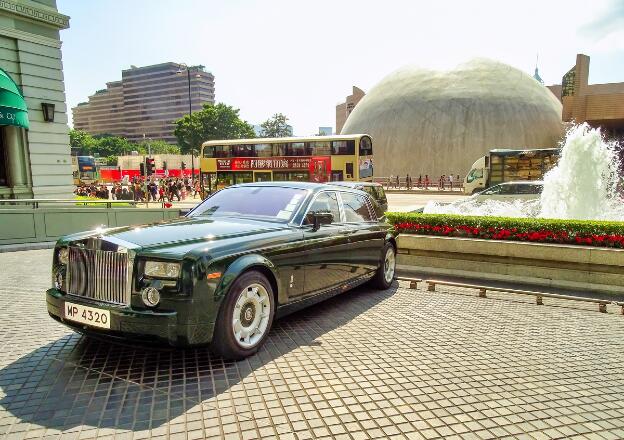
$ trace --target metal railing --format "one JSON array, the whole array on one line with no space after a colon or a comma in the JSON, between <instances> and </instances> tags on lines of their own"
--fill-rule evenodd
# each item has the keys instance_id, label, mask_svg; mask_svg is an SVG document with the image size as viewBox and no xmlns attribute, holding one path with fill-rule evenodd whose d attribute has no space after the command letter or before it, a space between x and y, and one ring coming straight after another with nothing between
<instances>
[{"instance_id":1,"label":"metal railing","mask_svg":"<svg viewBox=\"0 0 624 440\"><path fill-rule=\"evenodd\" d=\"M165 204L171 202L146 202L130 200L100 200L96 199L90 200L64 199L0 199L0 209L5 206L31 205L34 210L45 204L56 205L86 206L93 205L105 205L106 208L110 208L116 205L119 206L130 206L135 207L144 205L148 208L151 203L156 207L166 208Z\"/></svg>"},{"instance_id":2,"label":"metal railing","mask_svg":"<svg viewBox=\"0 0 624 440\"><path fill-rule=\"evenodd\" d=\"M607 313L607 305L612 305L621 307L621 314L624 315L624 302L593 298L542 292L524 290L489 286L461 283L438 280L423 280L418 278L400 277L396 278L400 281L405 281L410 283L410 289L418 289L418 282L426 282L428 291L435 292L437 285L464 288L478 290L478 297L487 298L487 292L509 293L514 294L533 296L535 297L536 305L543 305L544 298L575 301L598 304L598 312Z\"/></svg>"}]
</instances>

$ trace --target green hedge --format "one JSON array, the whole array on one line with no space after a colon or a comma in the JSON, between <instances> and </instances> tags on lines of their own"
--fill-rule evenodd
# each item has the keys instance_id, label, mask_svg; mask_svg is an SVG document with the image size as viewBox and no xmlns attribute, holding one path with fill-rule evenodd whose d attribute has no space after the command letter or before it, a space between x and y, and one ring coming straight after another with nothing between
<instances>
[{"instance_id":1,"label":"green hedge","mask_svg":"<svg viewBox=\"0 0 624 440\"><path fill-rule=\"evenodd\" d=\"M465 226L483 229L496 228L517 229L518 232L530 232L542 230L547 230L555 232L566 232L578 235L597 235L601 234L618 235L624 235L624 222L610 221L576 220L532 218L521 218L477 216L467 216L444 214L400 213L387 213L387 218L390 223L396 225L400 223L419 223L434 226L449 226L454 227Z\"/></svg>"}]
</instances>

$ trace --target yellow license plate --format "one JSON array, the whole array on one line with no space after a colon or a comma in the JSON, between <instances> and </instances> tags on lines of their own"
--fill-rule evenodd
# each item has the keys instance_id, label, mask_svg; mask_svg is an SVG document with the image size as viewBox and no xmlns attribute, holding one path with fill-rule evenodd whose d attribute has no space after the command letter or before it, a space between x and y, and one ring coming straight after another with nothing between
<instances>
[{"instance_id":1,"label":"yellow license plate","mask_svg":"<svg viewBox=\"0 0 624 440\"><path fill-rule=\"evenodd\" d=\"M64 307L64 319L80 323L95 327L110 329L110 311L86 306L69 302L65 302Z\"/></svg>"}]
</instances>

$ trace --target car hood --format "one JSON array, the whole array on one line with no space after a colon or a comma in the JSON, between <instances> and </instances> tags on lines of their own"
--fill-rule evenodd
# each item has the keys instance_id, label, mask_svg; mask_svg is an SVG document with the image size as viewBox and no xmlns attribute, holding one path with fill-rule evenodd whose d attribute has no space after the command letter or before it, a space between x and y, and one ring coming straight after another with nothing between
<instances>
[{"instance_id":1,"label":"car hood","mask_svg":"<svg viewBox=\"0 0 624 440\"><path fill-rule=\"evenodd\" d=\"M287 225L279 223L229 217L212 218L204 217L191 217L171 220L153 224L106 229L106 230L66 237L67 241L86 238L90 236L98 236L105 240L109 237L133 244L145 250L153 248L174 247L210 242L239 237L248 237L263 233L285 229Z\"/></svg>"}]
</instances>

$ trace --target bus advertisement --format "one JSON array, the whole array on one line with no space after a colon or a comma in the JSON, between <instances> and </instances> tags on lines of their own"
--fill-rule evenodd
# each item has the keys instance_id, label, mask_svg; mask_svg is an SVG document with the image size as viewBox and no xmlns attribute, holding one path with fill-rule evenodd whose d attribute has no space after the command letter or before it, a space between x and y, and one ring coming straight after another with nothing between
<instances>
[{"instance_id":1,"label":"bus advertisement","mask_svg":"<svg viewBox=\"0 0 624 440\"><path fill-rule=\"evenodd\" d=\"M233 184L268 181L304 181L315 182L340 181L373 181L373 159L372 142L369 135L349 135L276 138L266 138L208 141L202 145L200 169L201 173L200 181L205 192L211 192Z\"/></svg>"}]
</instances>

